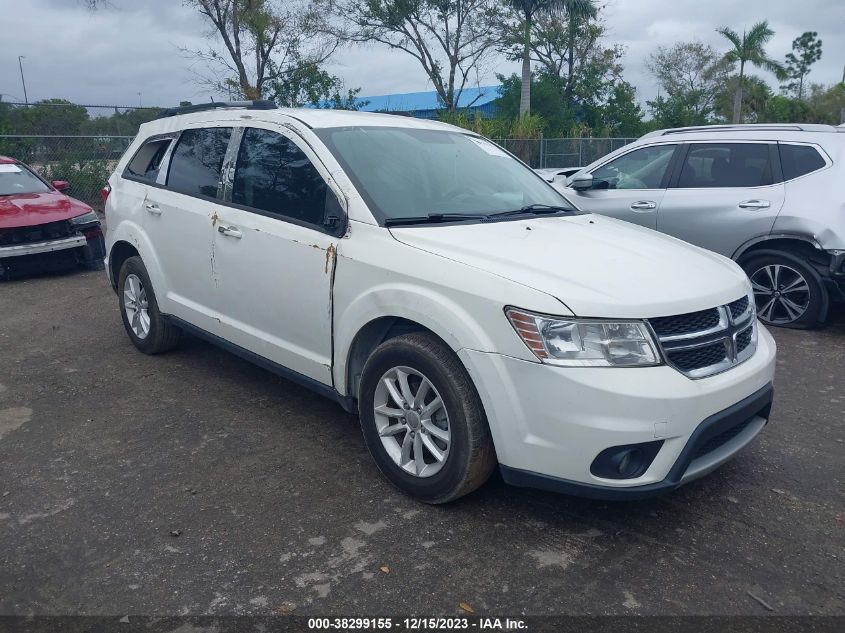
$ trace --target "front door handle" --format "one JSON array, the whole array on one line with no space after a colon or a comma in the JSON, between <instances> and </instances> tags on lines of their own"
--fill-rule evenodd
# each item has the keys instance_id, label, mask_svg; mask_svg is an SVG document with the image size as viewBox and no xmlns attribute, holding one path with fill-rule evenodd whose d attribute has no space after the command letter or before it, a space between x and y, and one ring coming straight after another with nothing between
<instances>
[{"instance_id":1,"label":"front door handle","mask_svg":"<svg viewBox=\"0 0 845 633\"><path fill-rule=\"evenodd\" d=\"M639 212L647 212L656 209L657 205L654 201L639 201L631 204L630 207L632 211Z\"/></svg>"},{"instance_id":2,"label":"front door handle","mask_svg":"<svg viewBox=\"0 0 845 633\"><path fill-rule=\"evenodd\" d=\"M162 211L158 205L154 203L145 203L145 209L150 213L154 215L161 215Z\"/></svg>"},{"instance_id":3,"label":"front door handle","mask_svg":"<svg viewBox=\"0 0 845 633\"><path fill-rule=\"evenodd\" d=\"M755 199L740 202L738 206L745 209L762 209L770 207L770 202L767 200Z\"/></svg>"},{"instance_id":4,"label":"front door handle","mask_svg":"<svg viewBox=\"0 0 845 633\"><path fill-rule=\"evenodd\" d=\"M242 232L238 230L236 226L229 226L219 225L217 230L220 233L227 236L239 239L242 238Z\"/></svg>"}]
</instances>

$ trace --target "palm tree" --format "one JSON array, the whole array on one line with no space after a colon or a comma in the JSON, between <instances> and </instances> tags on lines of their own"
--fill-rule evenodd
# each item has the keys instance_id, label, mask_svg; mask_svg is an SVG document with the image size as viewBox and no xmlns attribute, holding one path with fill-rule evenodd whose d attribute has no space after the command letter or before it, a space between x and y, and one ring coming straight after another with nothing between
<instances>
[{"instance_id":1,"label":"palm tree","mask_svg":"<svg viewBox=\"0 0 845 633\"><path fill-rule=\"evenodd\" d=\"M745 76L745 64L749 63L756 67L771 71L780 79L785 79L785 70L783 66L767 56L764 49L766 44L770 41L775 33L769 28L767 20L754 25L740 36L727 26L716 31L729 40L733 47L724 56L725 60L734 63L739 63L739 79L734 97L733 118L733 123L740 123L742 118L742 99Z\"/></svg>"},{"instance_id":2,"label":"palm tree","mask_svg":"<svg viewBox=\"0 0 845 633\"><path fill-rule=\"evenodd\" d=\"M570 33L574 42L575 19L579 17L595 16L597 11L593 0L506 0L519 15L522 20L522 36L523 40L521 89L519 114L523 116L530 113L530 94L531 72L530 58L531 46L531 35L535 17L542 15L568 14L570 21ZM570 57L572 57L572 44L570 44ZM574 62L570 58L570 70Z\"/></svg>"}]
</instances>

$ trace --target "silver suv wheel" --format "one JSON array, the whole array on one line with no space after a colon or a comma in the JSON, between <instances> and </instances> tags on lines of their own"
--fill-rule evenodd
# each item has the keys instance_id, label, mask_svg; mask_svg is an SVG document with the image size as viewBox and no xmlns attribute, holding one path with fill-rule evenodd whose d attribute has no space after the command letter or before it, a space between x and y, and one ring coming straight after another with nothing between
<instances>
[{"instance_id":1,"label":"silver suv wheel","mask_svg":"<svg viewBox=\"0 0 845 633\"><path fill-rule=\"evenodd\" d=\"M448 415L440 395L430 380L420 372L407 366L392 367L383 374L376 388L373 402L376 428L385 450L391 459L408 474L422 478L429 477L440 471L448 457L451 441L451 432Z\"/></svg>"},{"instance_id":2,"label":"silver suv wheel","mask_svg":"<svg viewBox=\"0 0 845 633\"><path fill-rule=\"evenodd\" d=\"M139 276L133 273L126 276L123 287L124 299L124 308L128 322L133 332L138 338L143 340L148 336L150 329L150 318L148 310L148 302L146 292L142 281Z\"/></svg>"},{"instance_id":3,"label":"silver suv wheel","mask_svg":"<svg viewBox=\"0 0 845 633\"><path fill-rule=\"evenodd\" d=\"M766 323L777 325L782 325L792 323L800 319L806 313L811 300L809 283L799 271L789 266L780 264L768 264L751 273L750 278L755 297L759 318Z\"/></svg>"}]
</instances>

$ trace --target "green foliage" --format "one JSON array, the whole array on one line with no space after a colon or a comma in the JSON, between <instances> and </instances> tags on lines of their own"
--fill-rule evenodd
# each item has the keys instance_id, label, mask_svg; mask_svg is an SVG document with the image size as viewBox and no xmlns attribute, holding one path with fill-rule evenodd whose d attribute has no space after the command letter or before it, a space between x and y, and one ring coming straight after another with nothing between
<instances>
[{"instance_id":1,"label":"green foliage","mask_svg":"<svg viewBox=\"0 0 845 633\"><path fill-rule=\"evenodd\" d=\"M639 137L647 131L646 126L643 120L644 116L642 109L636 100L636 91L634 87L626 82L620 82L614 86L613 91L606 105L598 111L595 119L603 123L603 132L596 134L597 136L618 137L624 137L628 138Z\"/></svg>"},{"instance_id":2,"label":"green foliage","mask_svg":"<svg viewBox=\"0 0 845 633\"><path fill-rule=\"evenodd\" d=\"M307 105L334 109L357 110L365 106L367 102L356 99L361 89L345 89L342 79L332 75L313 62L303 62L289 69L270 82L270 89L274 102L283 107L301 107Z\"/></svg>"},{"instance_id":3,"label":"green foliage","mask_svg":"<svg viewBox=\"0 0 845 633\"><path fill-rule=\"evenodd\" d=\"M66 158L53 162L47 163L39 170L41 175L48 181L57 180L65 180L69 182L70 188L66 193L92 206L101 207L100 190L107 181L112 168L107 160L82 160L71 158Z\"/></svg>"},{"instance_id":4,"label":"green foliage","mask_svg":"<svg viewBox=\"0 0 845 633\"><path fill-rule=\"evenodd\" d=\"M781 87L786 91L795 94L800 101L804 95L804 82L813 64L821 59L822 53L822 42L818 37L818 33L814 31L808 31L793 40L792 51L786 55L785 72L791 82Z\"/></svg>"},{"instance_id":5,"label":"green foliage","mask_svg":"<svg viewBox=\"0 0 845 633\"><path fill-rule=\"evenodd\" d=\"M648 59L647 66L658 82L664 95L648 103L659 127L691 125L702 125L712 121L716 108L717 97L724 89L734 62L724 59L713 48L698 41L679 42L670 47L660 46Z\"/></svg>"},{"instance_id":6,"label":"green foliage","mask_svg":"<svg viewBox=\"0 0 845 633\"><path fill-rule=\"evenodd\" d=\"M730 43L732 47L726 52L724 57L727 62L739 64L739 75L735 90L733 113L733 122L742 122L742 92L745 87L745 68L746 64L767 70L775 74L777 78L782 80L786 78L786 70L780 63L768 57L765 51L765 46L775 34L769 27L766 20L753 25L751 29L743 32L742 37L728 27L718 28L717 32L724 36Z\"/></svg>"}]
</instances>

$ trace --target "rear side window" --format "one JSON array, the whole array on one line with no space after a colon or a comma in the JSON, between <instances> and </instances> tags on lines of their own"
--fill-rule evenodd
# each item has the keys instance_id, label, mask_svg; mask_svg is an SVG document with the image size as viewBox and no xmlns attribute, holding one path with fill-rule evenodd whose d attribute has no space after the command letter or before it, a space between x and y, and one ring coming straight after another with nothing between
<instances>
[{"instance_id":1,"label":"rear side window","mask_svg":"<svg viewBox=\"0 0 845 633\"><path fill-rule=\"evenodd\" d=\"M127 166L125 174L134 178L143 180L148 182L155 183L157 179L162 160L173 139L171 138L159 138L150 140L145 143L141 146Z\"/></svg>"},{"instance_id":2,"label":"rear side window","mask_svg":"<svg viewBox=\"0 0 845 633\"><path fill-rule=\"evenodd\" d=\"M715 143L713 144L691 144L681 170L677 186L679 188L751 187L771 185L773 181L770 151L769 145L764 143Z\"/></svg>"},{"instance_id":3,"label":"rear side window","mask_svg":"<svg viewBox=\"0 0 845 633\"><path fill-rule=\"evenodd\" d=\"M325 200L327 185L307 156L288 138L276 132L257 128L250 128L245 131L239 151L232 192L232 202L274 215L295 219L310 224L322 226L324 218Z\"/></svg>"},{"instance_id":4,"label":"rear side window","mask_svg":"<svg viewBox=\"0 0 845 633\"><path fill-rule=\"evenodd\" d=\"M216 197L221 177L221 170L225 156L232 128L198 128L183 131L171 158L167 183L168 187L185 194Z\"/></svg>"},{"instance_id":5,"label":"rear side window","mask_svg":"<svg viewBox=\"0 0 845 633\"><path fill-rule=\"evenodd\" d=\"M825 161L816 148L805 145L779 144L779 149L784 180L790 180L807 174L827 166Z\"/></svg>"}]
</instances>

